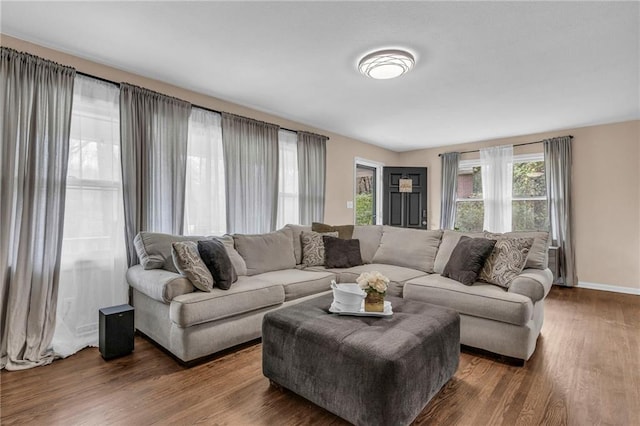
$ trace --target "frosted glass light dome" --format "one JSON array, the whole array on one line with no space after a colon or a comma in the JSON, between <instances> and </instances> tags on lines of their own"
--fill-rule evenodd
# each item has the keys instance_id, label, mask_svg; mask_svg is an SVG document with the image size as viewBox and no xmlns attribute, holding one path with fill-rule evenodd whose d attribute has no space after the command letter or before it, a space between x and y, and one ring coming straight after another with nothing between
<instances>
[{"instance_id":1,"label":"frosted glass light dome","mask_svg":"<svg viewBox=\"0 0 640 426\"><path fill-rule=\"evenodd\" d=\"M367 55L360 60L358 67L361 73L368 77L376 79L389 79L398 77L411 70L415 63L415 59L411 53L401 50L380 50Z\"/></svg>"}]
</instances>

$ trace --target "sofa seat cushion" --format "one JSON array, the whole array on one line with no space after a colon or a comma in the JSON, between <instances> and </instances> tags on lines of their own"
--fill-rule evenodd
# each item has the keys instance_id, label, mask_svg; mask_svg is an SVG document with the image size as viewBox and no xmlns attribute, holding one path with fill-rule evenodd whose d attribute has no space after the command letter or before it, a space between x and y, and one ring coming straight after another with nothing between
<instances>
[{"instance_id":1,"label":"sofa seat cushion","mask_svg":"<svg viewBox=\"0 0 640 426\"><path fill-rule=\"evenodd\" d=\"M532 318L533 314L533 302L529 297L519 294L509 292L505 289L495 285L481 282L477 282L471 286L467 286L461 283L437 274L412 279L404 285L404 298L421 301L454 309L462 314L504 322L524 327Z\"/></svg>"},{"instance_id":2,"label":"sofa seat cushion","mask_svg":"<svg viewBox=\"0 0 640 426\"><path fill-rule=\"evenodd\" d=\"M195 291L195 287L192 284L189 279L175 272L171 272L163 269L157 269L145 270L143 266L139 264L129 268L126 273L126 278L129 285L152 299L165 303L169 303L173 298L181 295L190 293Z\"/></svg>"},{"instance_id":3,"label":"sofa seat cushion","mask_svg":"<svg viewBox=\"0 0 640 426\"><path fill-rule=\"evenodd\" d=\"M336 274L326 270L315 271L295 269L290 269L263 273L255 277L263 281L276 285L281 285L284 289L284 293L285 301L288 301L330 290L331 280L336 279Z\"/></svg>"},{"instance_id":4,"label":"sofa seat cushion","mask_svg":"<svg viewBox=\"0 0 640 426\"><path fill-rule=\"evenodd\" d=\"M355 283L358 276L362 273L376 271L390 279L387 295L399 297L402 296L404 283L409 280L426 274L422 271L404 267L386 264L379 264L375 263L361 265L349 268L344 268L326 269L338 275L338 283Z\"/></svg>"},{"instance_id":5,"label":"sofa seat cushion","mask_svg":"<svg viewBox=\"0 0 640 426\"><path fill-rule=\"evenodd\" d=\"M214 287L211 292L196 292L182 295L174 298L170 305L170 320L178 326L184 328L199 324L223 319L284 303L284 291L283 286L252 277L243 276L228 290L223 290Z\"/></svg>"}]
</instances>

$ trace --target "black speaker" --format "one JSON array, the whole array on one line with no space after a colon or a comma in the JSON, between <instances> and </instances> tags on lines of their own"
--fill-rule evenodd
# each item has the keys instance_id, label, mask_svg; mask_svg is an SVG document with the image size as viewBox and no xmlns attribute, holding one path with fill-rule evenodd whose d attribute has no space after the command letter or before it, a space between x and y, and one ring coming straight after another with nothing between
<instances>
[{"instance_id":1,"label":"black speaker","mask_svg":"<svg viewBox=\"0 0 640 426\"><path fill-rule=\"evenodd\" d=\"M134 308L127 304L99 309L99 349L101 354L104 359L109 359L129 354L134 350Z\"/></svg>"}]
</instances>

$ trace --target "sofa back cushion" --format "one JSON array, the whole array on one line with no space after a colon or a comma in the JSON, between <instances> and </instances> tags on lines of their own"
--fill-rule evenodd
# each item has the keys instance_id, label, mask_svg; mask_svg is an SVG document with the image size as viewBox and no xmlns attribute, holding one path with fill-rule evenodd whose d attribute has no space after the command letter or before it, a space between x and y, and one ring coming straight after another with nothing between
<instances>
[{"instance_id":1,"label":"sofa back cushion","mask_svg":"<svg viewBox=\"0 0 640 426\"><path fill-rule=\"evenodd\" d=\"M372 263L374 257L379 247L383 231L383 225L363 225L361 226L354 226L353 239L358 239L360 242L360 248L362 261L367 264Z\"/></svg>"},{"instance_id":2,"label":"sofa back cushion","mask_svg":"<svg viewBox=\"0 0 640 426\"><path fill-rule=\"evenodd\" d=\"M181 236L169 234L143 231L138 233L134 239L134 244L140 263L145 270L156 269L162 269L173 272L178 273L172 257L172 242L192 241L195 242L208 238L203 236Z\"/></svg>"},{"instance_id":3,"label":"sofa back cushion","mask_svg":"<svg viewBox=\"0 0 640 426\"><path fill-rule=\"evenodd\" d=\"M287 224L284 228L290 229L292 233L292 237L296 262L296 264L302 264L302 247L301 236L302 232L311 232L311 225L305 225Z\"/></svg>"},{"instance_id":4,"label":"sofa back cushion","mask_svg":"<svg viewBox=\"0 0 640 426\"><path fill-rule=\"evenodd\" d=\"M285 228L278 231L264 234L251 235L241 234L234 234L235 248L245 261L247 270L247 275L251 276L271 271L296 268L296 260L293 246L292 233L290 229Z\"/></svg>"},{"instance_id":5,"label":"sofa back cushion","mask_svg":"<svg viewBox=\"0 0 640 426\"><path fill-rule=\"evenodd\" d=\"M373 263L380 263L406 267L423 271L429 273L433 273L435 259L442 235L442 230L421 230L384 226L382 235L380 245L373 259Z\"/></svg>"},{"instance_id":6,"label":"sofa back cushion","mask_svg":"<svg viewBox=\"0 0 640 426\"><path fill-rule=\"evenodd\" d=\"M454 249L463 235L471 238L476 238L485 237L484 233L481 232L477 233L466 233L449 230L444 230L441 242L434 263L434 273L443 274L444 269L448 262Z\"/></svg>"}]
</instances>

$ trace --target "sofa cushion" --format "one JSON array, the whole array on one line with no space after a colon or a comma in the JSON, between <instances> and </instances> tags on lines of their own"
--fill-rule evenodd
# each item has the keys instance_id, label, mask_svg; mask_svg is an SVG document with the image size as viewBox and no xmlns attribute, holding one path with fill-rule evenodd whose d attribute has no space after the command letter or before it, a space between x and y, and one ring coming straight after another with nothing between
<instances>
[{"instance_id":1,"label":"sofa cushion","mask_svg":"<svg viewBox=\"0 0 640 426\"><path fill-rule=\"evenodd\" d=\"M312 231L323 233L330 232L339 232L339 238L344 239L351 239L353 234L354 229L354 225L344 225L334 226L321 223L313 222L312 225Z\"/></svg>"},{"instance_id":2,"label":"sofa cushion","mask_svg":"<svg viewBox=\"0 0 640 426\"><path fill-rule=\"evenodd\" d=\"M507 237L520 238L533 238L534 240L528 255L525 269L548 269L548 254L550 243L549 233L545 231L532 231L528 232L524 231L518 232L508 232L503 235Z\"/></svg>"},{"instance_id":3,"label":"sofa cushion","mask_svg":"<svg viewBox=\"0 0 640 426\"><path fill-rule=\"evenodd\" d=\"M434 272L441 274L449 260L452 252L463 235L472 238L484 237L484 233L466 233L449 230L444 230L443 234L434 263Z\"/></svg>"},{"instance_id":4,"label":"sofa cushion","mask_svg":"<svg viewBox=\"0 0 640 426\"><path fill-rule=\"evenodd\" d=\"M524 269L512 282L508 290L510 292L524 295L530 298L534 303L545 298L548 294L552 286L553 280L553 275L550 269L532 269Z\"/></svg>"},{"instance_id":5,"label":"sofa cushion","mask_svg":"<svg viewBox=\"0 0 640 426\"><path fill-rule=\"evenodd\" d=\"M308 232L312 230L310 225L304 225L288 224L283 228L287 228L291 230L295 256L296 260L296 264L302 264L302 253L301 234L304 230Z\"/></svg>"},{"instance_id":6,"label":"sofa cushion","mask_svg":"<svg viewBox=\"0 0 640 426\"><path fill-rule=\"evenodd\" d=\"M195 242L208 238L203 236L181 236L162 233L142 231L138 233L134 239L134 244L140 263L145 270L156 269L162 269L176 273L178 272L174 264L172 256L172 242L191 241Z\"/></svg>"},{"instance_id":7,"label":"sofa cushion","mask_svg":"<svg viewBox=\"0 0 640 426\"><path fill-rule=\"evenodd\" d=\"M436 255L442 234L442 230L423 230L400 228L385 226L384 227L380 245L373 259L373 263L387 264L416 269L429 273L433 273L433 268Z\"/></svg>"},{"instance_id":8,"label":"sofa cushion","mask_svg":"<svg viewBox=\"0 0 640 426\"><path fill-rule=\"evenodd\" d=\"M292 233L290 229L284 228L280 230L270 233L253 235L237 234L233 236L236 250L240 253L246 264L247 268L247 275L251 276L271 271L295 268L296 264L293 246Z\"/></svg>"},{"instance_id":9,"label":"sofa cushion","mask_svg":"<svg viewBox=\"0 0 640 426\"><path fill-rule=\"evenodd\" d=\"M347 268L361 265L363 264L361 256L360 245L360 241L356 239L346 240L324 235L323 238L325 249L325 265L329 268Z\"/></svg>"},{"instance_id":10,"label":"sofa cushion","mask_svg":"<svg viewBox=\"0 0 640 426\"><path fill-rule=\"evenodd\" d=\"M308 232L304 230L301 234L302 250L303 250L302 263L306 266L321 266L325 264L325 250L323 236L338 237L338 232L334 232L320 233L312 231Z\"/></svg>"},{"instance_id":11,"label":"sofa cushion","mask_svg":"<svg viewBox=\"0 0 640 426\"><path fill-rule=\"evenodd\" d=\"M211 273L215 286L224 290L228 290L233 283L237 281L238 277L232 264L227 251L222 241L215 239L210 240L200 241L197 243L198 251L204 263Z\"/></svg>"},{"instance_id":12,"label":"sofa cushion","mask_svg":"<svg viewBox=\"0 0 640 426\"><path fill-rule=\"evenodd\" d=\"M336 279L336 274L326 270L320 271L314 271L294 269L289 269L264 273L254 277L276 285L282 285L284 289L285 301L289 301L310 295L316 294L330 290L331 280Z\"/></svg>"},{"instance_id":13,"label":"sofa cushion","mask_svg":"<svg viewBox=\"0 0 640 426\"><path fill-rule=\"evenodd\" d=\"M386 264L365 264L349 268L340 268L324 269L311 268L317 271L321 270L335 273L338 277L337 279L339 283L355 283L358 276L362 273L376 271L390 279L387 295L399 297L402 296L404 283L413 278L425 275L423 271L408 268L404 267Z\"/></svg>"},{"instance_id":14,"label":"sofa cushion","mask_svg":"<svg viewBox=\"0 0 640 426\"><path fill-rule=\"evenodd\" d=\"M227 291L215 287L210 293L196 292L175 297L171 302L169 314L171 321L178 326L183 328L207 322L220 320L265 308L278 305L284 302L284 291L283 286L251 277L243 276Z\"/></svg>"},{"instance_id":15,"label":"sofa cushion","mask_svg":"<svg viewBox=\"0 0 640 426\"><path fill-rule=\"evenodd\" d=\"M533 238L508 238L504 237L497 240L492 252L485 262L479 277L480 280L507 288L523 269L526 261L529 250L533 242Z\"/></svg>"},{"instance_id":16,"label":"sofa cushion","mask_svg":"<svg viewBox=\"0 0 640 426\"><path fill-rule=\"evenodd\" d=\"M222 236L215 237L224 244L230 259L235 271L238 276L247 276L247 268L246 263L242 257L235 248L235 244L233 236L226 234Z\"/></svg>"},{"instance_id":17,"label":"sofa cushion","mask_svg":"<svg viewBox=\"0 0 640 426\"><path fill-rule=\"evenodd\" d=\"M467 285L472 285L477 279L479 274L483 267L486 260L491 253L497 241L484 238L473 238L462 236L453 251L447 264L444 269L442 276L453 279Z\"/></svg>"},{"instance_id":18,"label":"sofa cushion","mask_svg":"<svg viewBox=\"0 0 640 426\"><path fill-rule=\"evenodd\" d=\"M383 225L363 225L361 226L355 226L352 238L360 240L360 250L363 263L371 263L379 246L383 230Z\"/></svg>"},{"instance_id":19,"label":"sofa cushion","mask_svg":"<svg viewBox=\"0 0 640 426\"><path fill-rule=\"evenodd\" d=\"M165 303L168 303L175 297L196 291L190 280L176 272L172 272L161 269L144 270L143 265L134 265L127 270L126 274L126 278L129 285L152 299Z\"/></svg>"},{"instance_id":20,"label":"sofa cushion","mask_svg":"<svg viewBox=\"0 0 640 426\"><path fill-rule=\"evenodd\" d=\"M473 286L468 286L456 281L437 274L433 274L409 280L404 286L404 298L421 301L454 309L462 314L504 322L524 327L532 318L533 312L533 301L524 295L508 292L503 288L492 284L477 282Z\"/></svg>"},{"instance_id":21,"label":"sofa cushion","mask_svg":"<svg viewBox=\"0 0 640 426\"><path fill-rule=\"evenodd\" d=\"M182 275L186 276L198 290L209 292L213 288L214 282L212 274L202 259L199 252L198 247L199 243L191 241L172 242L172 257L177 270Z\"/></svg>"}]
</instances>

